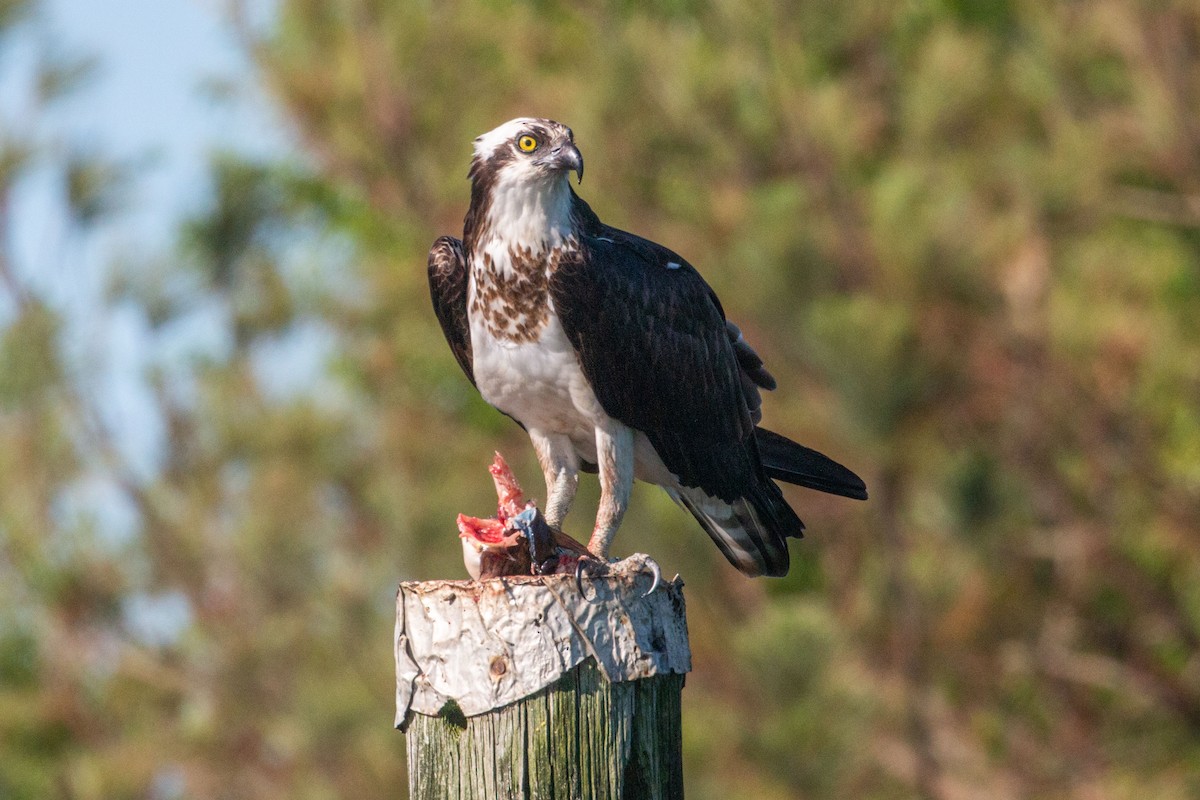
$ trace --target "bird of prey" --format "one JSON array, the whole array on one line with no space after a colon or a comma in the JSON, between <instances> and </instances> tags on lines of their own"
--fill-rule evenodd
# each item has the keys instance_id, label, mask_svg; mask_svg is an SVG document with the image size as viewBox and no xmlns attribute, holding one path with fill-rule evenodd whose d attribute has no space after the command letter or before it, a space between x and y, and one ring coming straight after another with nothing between
<instances>
[{"instance_id":1,"label":"bird of prey","mask_svg":"<svg viewBox=\"0 0 1200 800\"><path fill-rule=\"evenodd\" d=\"M603 563L628 505L634 478L661 486L695 518L733 565L747 575L785 576L790 565L786 538L801 536L804 527L774 481L778 480L852 498L867 499L865 484L853 472L821 454L761 427L761 389L775 389L775 381L737 327L727 320L717 296L691 264L666 247L604 224L569 183L571 170L583 181L584 161L569 127L547 119L517 118L477 137L469 173L471 198L462 240L440 236L429 252L428 275L435 313L459 365L487 402L518 422L530 436L547 484L546 521L559 529L574 497L580 470L598 472L602 494L588 550Z\"/></svg>"}]
</instances>

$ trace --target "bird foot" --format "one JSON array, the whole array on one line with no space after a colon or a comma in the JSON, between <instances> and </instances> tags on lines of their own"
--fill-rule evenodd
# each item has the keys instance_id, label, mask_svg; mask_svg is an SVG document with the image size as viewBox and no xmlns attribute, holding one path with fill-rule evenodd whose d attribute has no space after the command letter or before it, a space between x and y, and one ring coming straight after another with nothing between
<instances>
[{"instance_id":1,"label":"bird foot","mask_svg":"<svg viewBox=\"0 0 1200 800\"><path fill-rule=\"evenodd\" d=\"M584 574L591 578L626 575L635 576L640 573L649 573L652 578L651 587L641 596L646 597L653 593L662 582L662 571L657 562L646 554L636 553L622 560L605 561L591 555L579 557L575 573L576 585L581 596L590 603L595 601L589 598L584 588L583 581Z\"/></svg>"}]
</instances>

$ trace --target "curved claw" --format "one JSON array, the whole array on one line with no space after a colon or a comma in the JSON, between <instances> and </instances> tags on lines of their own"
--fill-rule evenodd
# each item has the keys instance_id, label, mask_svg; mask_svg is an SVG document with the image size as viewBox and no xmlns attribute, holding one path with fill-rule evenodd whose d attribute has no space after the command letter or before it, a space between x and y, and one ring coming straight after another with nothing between
<instances>
[{"instance_id":1,"label":"curved claw","mask_svg":"<svg viewBox=\"0 0 1200 800\"><path fill-rule=\"evenodd\" d=\"M575 581L577 590L582 597L584 594L584 590L582 582L582 578L584 570L584 563L583 559L579 559L574 574Z\"/></svg>"},{"instance_id":2,"label":"curved claw","mask_svg":"<svg viewBox=\"0 0 1200 800\"><path fill-rule=\"evenodd\" d=\"M579 558L574 575L577 589L581 597L590 604L596 604L596 597L589 597L584 588L582 579L586 569L584 564L588 562L586 558Z\"/></svg>"},{"instance_id":3,"label":"curved claw","mask_svg":"<svg viewBox=\"0 0 1200 800\"><path fill-rule=\"evenodd\" d=\"M647 559L648 565L653 578L651 586L641 597L646 597L652 594L659 586L662 582L662 574L660 565L652 559Z\"/></svg>"}]
</instances>

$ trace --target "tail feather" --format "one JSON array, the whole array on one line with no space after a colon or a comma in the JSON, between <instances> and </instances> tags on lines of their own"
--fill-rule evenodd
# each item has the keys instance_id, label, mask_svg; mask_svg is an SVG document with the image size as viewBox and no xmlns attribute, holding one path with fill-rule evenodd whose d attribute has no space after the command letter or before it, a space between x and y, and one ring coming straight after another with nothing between
<instances>
[{"instance_id":1,"label":"tail feather","mask_svg":"<svg viewBox=\"0 0 1200 800\"><path fill-rule=\"evenodd\" d=\"M763 575L779 577L787 574L790 562L786 537L802 537L803 524L779 493L777 487L767 481L767 485L776 491L763 493L771 496L738 499L730 503L709 495L703 489L686 487L668 491L672 498L691 513L729 561L742 572L751 577Z\"/></svg>"},{"instance_id":2,"label":"tail feather","mask_svg":"<svg viewBox=\"0 0 1200 800\"><path fill-rule=\"evenodd\" d=\"M761 460L766 473L769 477L789 483L853 499L866 500L868 495L865 483L852 471L819 452L794 442L781 435L760 427L755 435Z\"/></svg>"}]
</instances>

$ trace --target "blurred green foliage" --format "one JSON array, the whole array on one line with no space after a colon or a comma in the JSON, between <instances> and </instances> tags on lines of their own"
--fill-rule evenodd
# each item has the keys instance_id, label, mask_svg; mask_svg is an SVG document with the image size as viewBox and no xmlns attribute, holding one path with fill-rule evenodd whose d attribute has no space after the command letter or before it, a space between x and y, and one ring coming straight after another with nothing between
<instances>
[{"instance_id":1,"label":"blurred green foliage","mask_svg":"<svg viewBox=\"0 0 1200 800\"><path fill-rule=\"evenodd\" d=\"M474 396L443 343L426 296L424 252L436 234L461 231L471 138L515 115L547 115L572 125L590 168L583 194L605 220L669 244L699 266L780 380L764 411L771 426L834 455L867 477L873 500L861 505L789 489L810 529L785 580L746 581L658 491L639 487L616 550L645 550L687 577L695 667L685 692L686 777L691 798L890 797L1193 797L1200 793L1200 99L1200 13L1190 2L724 2L401 2L282 0L273 29L249 38L261 74L311 158L304 165L215 159L207 205L180 228L178 252L115 264L102 311L136 314L164 356L147 376L166 441L152 475L132 470L97 406L92 369L63 344L70 317L30 289L0 250L0 278L8 305L0 337L0 796L13 798L378 797L403 791L402 741L390 727L392 593L398 579L461 576L454 513L485 513L495 501L484 467L501 448L537 494L537 472L524 434ZM9 200L27 169L55 169L77 230L100 224L124 205L125 168L42 140L36 127L0 119L0 242L10 242ZM43 106L85 89L88 60L48 59L32 93ZM134 533L116 536L104 514L72 512L78 494L99 482L135 513ZM0 46L18 32L32 4L0 0ZM596 490L589 488L568 525L585 534ZM189 329L216 344L187 347Z\"/></svg>"}]
</instances>

